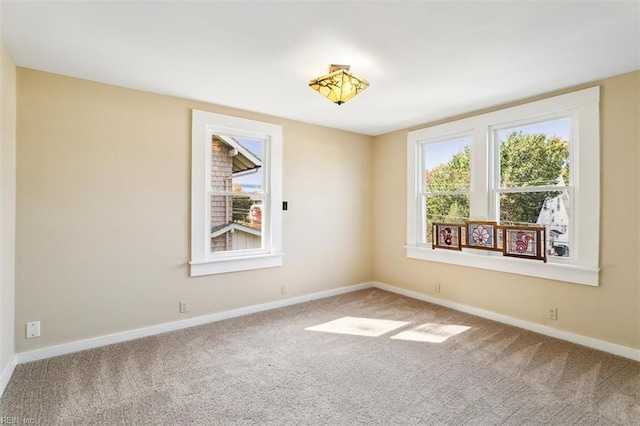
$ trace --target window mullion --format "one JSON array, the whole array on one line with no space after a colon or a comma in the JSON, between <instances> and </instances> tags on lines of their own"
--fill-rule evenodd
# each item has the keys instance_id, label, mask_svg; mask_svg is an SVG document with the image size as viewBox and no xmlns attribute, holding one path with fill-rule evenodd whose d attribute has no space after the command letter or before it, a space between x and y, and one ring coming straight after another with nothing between
<instances>
[{"instance_id":1,"label":"window mullion","mask_svg":"<svg viewBox=\"0 0 640 426\"><path fill-rule=\"evenodd\" d=\"M470 219L485 220L489 211L488 176L489 168L487 162L487 144L486 127L479 126L474 129L472 136L471 157L471 176L470 199L469 213Z\"/></svg>"}]
</instances>

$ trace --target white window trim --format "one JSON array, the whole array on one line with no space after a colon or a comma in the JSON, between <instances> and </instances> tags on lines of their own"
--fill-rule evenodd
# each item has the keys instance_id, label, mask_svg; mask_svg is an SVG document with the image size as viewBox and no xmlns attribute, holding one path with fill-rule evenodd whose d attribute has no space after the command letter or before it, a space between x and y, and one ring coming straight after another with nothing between
<instances>
[{"instance_id":1,"label":"white window trim","mask_svg":"<svg viewBox=\"0 0 640 426\"><path fill-rule=\"evenodd\" d=\"M406 256L411 258L492 270L595 286L599 283L600 164L599 91L599 86L505 109L410 132L407 138L407 231ZM577 184L574 195L573 218L573 227L575 258L570 262L560 259L549 259L547 263L504 257L497 253L468 249L460 251L433 250L431 244L423 244L419 238L422 218L420 202L421 178L417 172L420 168L419 143L446 139L466 132L473 135L471 150L472 172L470 215L471 220L493 220L492 200L493 182L492 170L494 159L490 148L493 128L516 122L530 121L563 114L572 117L572 130L576 135L570 148L573 157L571 173L572 185Z\"/></svg>"},{"instance_id":2,"label":"white window trim","mask_svg":"<svg viewBox=\"0 0 640 426\"><path fill-rule=\"evenodd\" d=\"M282 127L274 124L197 110L192 110L192 164L191 187L191 249L190 276L198 276L282 266L282 243L282 212L280 208L282 204L282 154L283 150ZM210 158L210 147L213 134L235 135L266 140L266 145L264 162L267 166L265 170L264 185L268 190L268 202L263 207L263 224L267 225L263 240L264 248L254 250L241 250L219 253L211 253L209 246L210 242L210 218L207 207L210 203L208 199Z\"/></svg>"}]
</instances>

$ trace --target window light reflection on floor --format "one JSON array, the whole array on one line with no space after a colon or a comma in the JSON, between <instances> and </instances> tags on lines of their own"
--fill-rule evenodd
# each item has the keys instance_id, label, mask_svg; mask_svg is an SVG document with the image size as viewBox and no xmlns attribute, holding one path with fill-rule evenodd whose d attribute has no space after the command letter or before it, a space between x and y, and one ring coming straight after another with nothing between
<instances>
[{"instance_id":1,"label":"window light reflection on floor","mask_svg":"<svg viewBox=\"0 0 640 426\"><path fill-rule=\"evenodd\" d=\"M344 317L339 319L315 326L306 328L305 330L364 336L376 337L397 329L406 325L410 322L354 317Z\"/></svg>"},{"instance_id":2,"label":"window light reflection on floor","mask_svg":"<svg viewBox=\"0 0 640 426\"><path fill-rule=\"evenodd\" d=\"M402 332L391 337L393 339L408 340L412 341L438 343L444 342L451 337L464 332L470 328L467 326L427 323Z\"/></svg>"}]
</instances>

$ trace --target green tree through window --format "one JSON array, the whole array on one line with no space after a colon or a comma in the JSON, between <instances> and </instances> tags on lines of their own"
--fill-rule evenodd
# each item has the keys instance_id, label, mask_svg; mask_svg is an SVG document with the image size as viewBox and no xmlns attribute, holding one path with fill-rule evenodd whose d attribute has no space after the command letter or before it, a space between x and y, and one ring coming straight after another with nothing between
<instances>
[{"instance_id":1,"label":"green tree through window","mask_svg":"<svg viewBox=\"0 0 640 426\"><path fill-rule=\"evenodd\" d=\"M431 192L441 192L461 190L465 190L469 188L470 178L470 148L466 146L456 153L448 163L438 165L432 170L427 170L426 175L427 189ZM469 197L466 195L434 195L428 197L426 203L427 213L427 217L436 222L462 223L469 218ZM429 223L428 232L432 231Z\"/></svg>"},{"instance_id":2,"label":"green tree through window","mask_svg":"<svg viewBox=\"0 0 640 426\"><path fill-rule=\"evenodd\" d=\"M526 134L521 131L515 131L508 134L505 140L501 141L500 152L500 188L525 188L545 186L557 186L560 178L565 182L569 183L569 169L568 165L569 149L568 143L557 136L550 136L543 134ZM500 222L512 224L535 224L545 201L560 195L559 191L540 191L536 192L503 193L500 197Z\"/></svg>"},{"instance_id":3,"label":"green tree through window","mask_svg":"<svg viewBox=\"0 0 640 426\"><path fill-rule=\"evenodd\" d=\"M560 177L567 183L569 182L569 169L568 165L569 145L557 136L550 136L543 134L526 134L521 131L512 131L500 144L500 187L505 188L527 188L539 186L556 186ZM544 202L559 195L559 191L540 191L534 192L502 193L500 199L500 223L521 224L535 224ZM456 191L468 187L470 180L470 150L468 146L463 148L448 162L426 171L427 189L432 192ZM431 221L461 223L469 217L469 198L465 195L435 195L427 197L426 206L427 216Z\"/></svg>"}]
</instances>

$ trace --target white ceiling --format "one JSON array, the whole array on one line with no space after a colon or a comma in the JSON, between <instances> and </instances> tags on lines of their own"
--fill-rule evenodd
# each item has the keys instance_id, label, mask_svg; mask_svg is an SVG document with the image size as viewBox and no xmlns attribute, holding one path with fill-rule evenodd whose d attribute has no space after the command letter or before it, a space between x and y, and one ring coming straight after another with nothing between
<instances>
[{"instance_id":1,"label":"white ceiling","mask_svg":"<svg viewBox=\"0 0 640 426\"><path fill-rule=\"evenodd\" d=\"M117 85L223 105L370 135L376 135L630 71L640 69L639 24L639 0L610 2L536 1L485 2L369 1L287 1L186 2L166 1L56 2L2 1L2 30L4 43L17 65ZM326 73L331 63L350 64L352 72L370 81L370 88L346 104L337 106L307 87L308 80Z\"/></svg>"}]
</instances>

